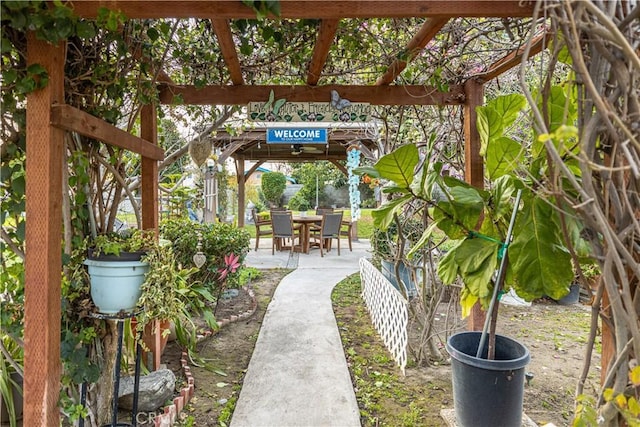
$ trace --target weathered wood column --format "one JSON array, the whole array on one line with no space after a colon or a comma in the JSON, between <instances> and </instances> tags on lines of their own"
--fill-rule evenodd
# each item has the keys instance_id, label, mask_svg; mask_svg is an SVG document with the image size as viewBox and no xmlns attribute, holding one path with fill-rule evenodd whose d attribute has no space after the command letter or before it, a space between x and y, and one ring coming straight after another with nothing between
<instances>
[{"instance_id":1,"label":"weathered wood column","mask_svg":"<svg viewBox=\"0 0 640 427\"><path fill-rule=\"evenodd\" d=\"M49 80L47 87L35 91L27 96L27 119L26 150L28 158L26 166L26 240L25 277L25 328L24 422L24 426L59 426L58 404L61 371L60 354L61 314L61 287L62 197L63 139L64 131L51 125L51 105L64 103L64 70L66 41L54 46L37 38L33 32L29 32L27 40L27 64L41 64L47 71Z\"/></svg>"},{"instance_id":2,"label":"weathered wood column","mask_svg":"<svg viewBox=\"0 0 640 427\"><path fill-rule=\"evenodd\" d=\"M484 89L482 84L472 80L468 80L464 86L465 91L464 116L464 135L465 169L465 181L477 188L484 188L484 166L482 157L480 155L480 138L477 129L477 118L476 107L483 105ZM476 303L472 309L467 321L467 328L472 331L482 330L485 318L485 314L481 309L480 304Z\"/></svg>"},{"instance_id":3,"label":"weathered wood column","mask_svg":"<svg viewBox=\"0 0 640 427\"><path fill-rule=\"evenodd\" d=\"M158 169L158 161L144 156L142 156L141 163L141 199L142 221L142 229L155 230L158 234L159 218ZM157 118L156 109L154 104L147 104L142 107L141 114L141 138L155 145L158 143L157 136Z\"/></svg>"}]
</instances>

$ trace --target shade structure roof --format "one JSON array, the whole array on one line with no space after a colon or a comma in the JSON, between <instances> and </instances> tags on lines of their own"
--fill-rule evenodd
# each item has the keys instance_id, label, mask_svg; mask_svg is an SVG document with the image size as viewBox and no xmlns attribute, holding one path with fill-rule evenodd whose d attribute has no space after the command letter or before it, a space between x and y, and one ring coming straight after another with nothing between
<instances>
[{"instance_id":1,"label":"shade structure roof","mask_svg":"<svg viewBox=\"0 0 640 427\"><path fill-rule=\"evenodd\" d=\"M360 149L366 157L374 158L378 129L374 124L344 125L332 125L289 123L258 123L254 128L239 133L239 134L222 129L217 131L213 141L214 147L222 154L223 158L230 157L250 161L258 161L275 162L279 161L296 162L305 162L317 160L337 161L346 159L346 150L353 146ZM326 131L328 142L285 142L271 143L267 141L267 130L284 130L292 131L301 129L308 130L320 129Z\"/></svg>"}]
</instances>

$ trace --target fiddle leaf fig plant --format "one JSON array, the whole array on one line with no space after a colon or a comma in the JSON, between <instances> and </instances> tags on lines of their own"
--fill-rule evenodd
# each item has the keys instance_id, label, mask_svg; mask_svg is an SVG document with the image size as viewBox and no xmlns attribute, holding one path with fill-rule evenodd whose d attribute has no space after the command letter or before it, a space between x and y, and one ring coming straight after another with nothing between
<instances>
[{"instance_id":1,"label":"fiddle leaf fig plant","mask_svg":"<svg viewBox=\"0 0 640 427\"><path fill-rule=\"evenodd\" d=\"M420 160L432 158L429 147L421 153L414 144L408 144L383 157L372 167L363 167L357 171L390 182L383 191L392 195L392 200L372 212L375 227L384 230L409 206L417 200L428 204L431 223L419 241L411 248L408 255L424 247L438 228L455 242L438 263L438 274L443 283L452 284L458 277L462 280L461 305L464 317L478 301L486 309L492 297L495 273L508 246L508 260L504 285L504 289L513 288L520 297L530 300L547 295L557 300L567 294L574 275L571 257L566 247L562 224L578 227L569 218L562 218L553 196L542 198L534 192L531 176L545 176L544 163L530 147L505 136L527 103L521 95L513 94L497 98L478 109L479 130L488 181L487 189L478 189L459 179L441 174L443 164ZM510 217L514 208L518 210L511 243L505 241ZM523 190L520 206L514 206L514 195L518 189ZM525 158L530 160L526 166L521 163ZM558 102L566 99L558 96Z\"/></svg>"}]
</instances>

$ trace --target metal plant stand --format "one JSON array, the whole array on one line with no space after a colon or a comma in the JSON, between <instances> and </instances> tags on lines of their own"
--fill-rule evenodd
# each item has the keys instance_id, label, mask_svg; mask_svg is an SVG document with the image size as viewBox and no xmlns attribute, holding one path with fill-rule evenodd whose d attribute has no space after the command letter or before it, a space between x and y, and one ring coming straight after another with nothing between
<instances>
[{"instance_id":1,"label":"metal plant stand","mask_svg":"<svg viewBox=\"0 0 640 427\"><path fill-rule=\"evenodd\" d=\"M114 378L112 412L112 422L102 427L137 427L137 419L138 396L140 381L140 363L142 350L140 340L137 341L135 359L134 382L134 389L132 410L131 423L118 423L118 400L122 352L124 329L124 322L128 319L134 318L137 313L130 312L128 313L123 312L116 314L91 313L92 317L104 320L115 320L117 327L117 350L115 363Z\"/></svg>"}]
</instances>

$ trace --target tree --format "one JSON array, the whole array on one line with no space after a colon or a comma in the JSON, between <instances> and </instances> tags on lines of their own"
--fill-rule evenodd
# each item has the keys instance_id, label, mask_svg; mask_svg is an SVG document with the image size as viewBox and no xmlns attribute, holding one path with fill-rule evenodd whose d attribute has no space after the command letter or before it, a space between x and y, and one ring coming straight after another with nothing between
<instances>
[{"instance_id":1,"label":"tree","mask_svg":"<svg viewBox=\"0 0 640 427\"><path fill-rule=\"evenodd\" d=\"M334 165L329 162L323 161L316 161L296 164L292 166L292 176L298 184L303 184L302 188L296 195L297 198L301 198L306 202L305 206L316 207L316 189L317 191L317 204L320 206L326 206L327 202L324 190L326 185L330 184L338 188L346 184L346 177Z\"/></svg>"},{"instance_id":2,"label":"tree","mask_svg":"<svg viewBox=\"0 0 640 427\"><path fill-rule=\"evenodd\" d=\"M286 187L286 179L285 175L279 172L267 172L262 175L261 180L262 192L266 200L274 207L279 207Z\"/></svg>"}]
</instances>

